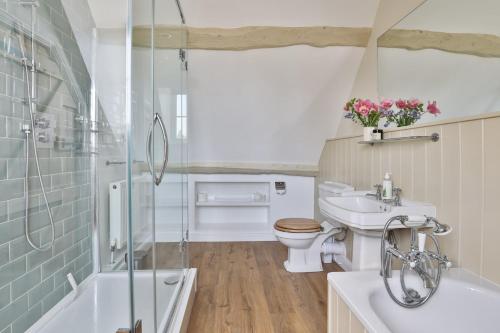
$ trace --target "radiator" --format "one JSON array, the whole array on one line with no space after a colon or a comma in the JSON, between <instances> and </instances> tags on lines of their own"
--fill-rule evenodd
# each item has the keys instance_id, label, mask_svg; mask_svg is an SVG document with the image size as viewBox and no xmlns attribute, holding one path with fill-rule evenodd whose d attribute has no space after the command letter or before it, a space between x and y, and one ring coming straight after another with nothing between
<instances>
[{"instance_id":1,"label":"radiator","mask_svg":"<svg viewBox=\"0 0 500 333\"><path fill-rule=\"evenodd\" d=\"M109 210L110 220L109 229L110 227L109 238L110 244L115 244L117 249L121 249L126 246L127 232L127 218L128 214L127 205L127 182L124 180L122 181L110 183L109 188L110 197L109 198Z\"/></svg>"}]
</instances>

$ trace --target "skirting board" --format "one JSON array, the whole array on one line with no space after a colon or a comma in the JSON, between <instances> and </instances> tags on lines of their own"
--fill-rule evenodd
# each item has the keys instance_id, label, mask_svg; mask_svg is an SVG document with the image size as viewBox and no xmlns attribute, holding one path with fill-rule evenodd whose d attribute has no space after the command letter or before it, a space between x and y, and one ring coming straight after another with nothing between
<instances>
[{"instance_id":1,"label":"skirting board","mask_svg":"<svg viewBox=\"0 0 500 333\"><path fill-rule=\"evenodd\" d=\"M198 232L190 232L189 242L233 242L256 241L277 241L277 238L271 233L235 233L237 232L229 233L220 233Z\"/></svg>"}]
</instances>

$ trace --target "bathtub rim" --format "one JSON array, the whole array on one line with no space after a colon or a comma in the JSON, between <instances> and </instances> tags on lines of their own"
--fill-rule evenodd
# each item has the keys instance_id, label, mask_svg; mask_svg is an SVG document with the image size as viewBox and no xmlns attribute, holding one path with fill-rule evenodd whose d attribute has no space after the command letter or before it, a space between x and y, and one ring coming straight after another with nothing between
<instances>
[{"instance_id":1,"label":"bathtub rim","mask_svg":"<svg viewBox=\"0 0 500 333\"><path fill-rule=\"evenodd\" d=\"M162 332L182 332L182 329L186 327L189 322L190 311L192 307L192 303L196 290L196 284L197 268L185 269L185 274L184 283L178 296L177 301L173 304L174 312L171 316L172 318L168 327L164 327ZM25 331L25 333L37 333L64 309L76 300L77 296L73 290L65 296L54 306ZM115 272L107 272L93 273L83 280L79 285L78 291L87 289L92 282L100 276L127 275L127 271L117 271ZM179 272L175 270L157 270L157 273L168 273ZM147 275L150 272L144 271L136 273Z\"/></svg>"},{"instance_id":2,"label":"bathtub rim","mask_svg":"<svg viewBox=\"0 0 500 333\"><path fill-rule=\"evenodd\" d=\"M333 288L337 294L348 307L350 310L363 325L366 330L371 333L393 333L371 307L369 297L369 293L376 288L384 288L382 279L379 274L379 270L369 270L367 271L339 272L332 272L327 275L328 284L328 288ZM453 268L443 273L443 279L441 283L451 280L476 285L482 288L491 290L500 294L500 285L462 268ZM353 282L363 282L363 287L361 288ZM399 271L394 270L393 276L398 275ZM364 293L361 297L360 293Z\"/></svg>"}]
</instances>

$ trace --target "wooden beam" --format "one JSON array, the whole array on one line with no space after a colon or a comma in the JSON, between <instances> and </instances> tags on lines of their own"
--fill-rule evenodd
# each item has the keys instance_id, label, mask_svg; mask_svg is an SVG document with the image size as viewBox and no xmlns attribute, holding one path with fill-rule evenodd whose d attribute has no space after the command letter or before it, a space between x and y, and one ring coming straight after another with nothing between
<instances>
[{"instance_id":1,"label":"wooden beam","mask_svg":"<svg viewBox=\"0 0 500 333\"><path fill-rule=\"evenodd\" d=\"M189 27L185 28L172 26L159 26L155 32L155 44L157 48L167 49L185 47L192 49L217 50L230 50L234 51L255 49L283 47L297 45L308 45L314 47L344 46L359 47L366 47L371 33L371 28L355 28L324 26L310 27L275 27L261 26L233 28L201 28ZM145 27L136 27L133 31L133 45L137 47L149 47L151 38L149 29Z\"/></svg>"},{"instance_id":2,"label":"wooden beam","mask_svg":"<svg viewBox=\"0 0 500 333\"><path fill-rule=\"evenodd\" d=\"M450 33L420 30L412 30L392 29L382 35L378 40L378 46L386 48L398 48L412 50L434 49L452 53L465 54L483 57L500 57L500 37L495 35L470 33Z\"/></svg>"}]
</instances>

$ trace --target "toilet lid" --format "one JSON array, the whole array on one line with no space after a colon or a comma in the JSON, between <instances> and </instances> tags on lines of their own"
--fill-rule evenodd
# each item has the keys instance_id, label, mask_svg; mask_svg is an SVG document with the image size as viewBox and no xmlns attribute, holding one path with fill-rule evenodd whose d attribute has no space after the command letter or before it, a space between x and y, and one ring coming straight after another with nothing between
<instances>
[{"instance_id":1,"label":"toilet lid","mask_svg":"<svg viewBox=\"0 0 500 333\"><path fill-rule=\"evenodd\" d=\"M286 219L281 219L276 222L274 226L275 229L283 232L300 233L312 233L321 231L321 227L319 223L313 219L301 218L284 218Z\"/></svg>"}]
</instances>

